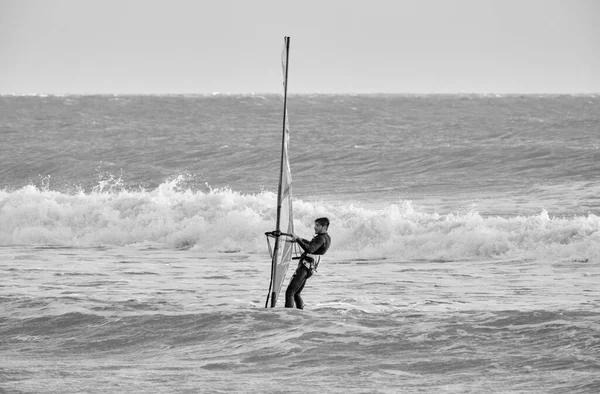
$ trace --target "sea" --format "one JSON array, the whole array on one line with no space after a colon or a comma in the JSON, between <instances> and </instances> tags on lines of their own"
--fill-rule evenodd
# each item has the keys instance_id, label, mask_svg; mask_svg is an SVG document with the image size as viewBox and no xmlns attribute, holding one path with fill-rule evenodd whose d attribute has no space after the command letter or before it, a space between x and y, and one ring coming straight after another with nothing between
<instances>
[{"instance_id":1,"label":"sea","mask_svg":"<svg viewBox=\"0 0 600 394\"><path fill-rule=\"evenodd\" d=\"M283 308L282 296L275 308L265 308L272 265L264 233L275 229L283 108L282 96L273 94L2 96L0 100L0 393L600 393L600 95L289 95L288 102L295 233L310 240L315 217L329 217L332 246L304 290L305 310Z\"/></svg>"}]
</instances>

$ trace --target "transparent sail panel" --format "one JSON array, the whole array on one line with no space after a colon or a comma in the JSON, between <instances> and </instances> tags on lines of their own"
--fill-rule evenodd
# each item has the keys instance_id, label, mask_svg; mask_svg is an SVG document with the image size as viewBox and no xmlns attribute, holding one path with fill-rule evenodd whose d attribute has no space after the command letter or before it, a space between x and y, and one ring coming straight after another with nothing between
<instances>
[{"instance_id":1,"label":"transparent sail panel","mask_svg":"<svg viewBox=\"0 0 600 394\"><path fill-rule=\"evenodd\" d=\"M282 145L280 182L278 188L278 208L277 227L276 232L279 231L284 234L268 236L275 239L274 246L272 249L272 258L271 299L271 307L275 306L285 279L290 264L292 259L293 244L289 235L293 233L292 186L292 180L288 154L288 150L290 138L289 123L287 113L287 70L289 50L289 37L284 38L284 46L282 54L282 68L284 84L284 116Z\"/></svg>"}]
</instances>

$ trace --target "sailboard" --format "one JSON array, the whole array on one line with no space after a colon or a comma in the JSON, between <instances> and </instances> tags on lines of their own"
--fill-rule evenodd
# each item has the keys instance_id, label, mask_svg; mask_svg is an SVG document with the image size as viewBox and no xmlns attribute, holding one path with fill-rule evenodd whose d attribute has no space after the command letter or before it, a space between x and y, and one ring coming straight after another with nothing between
<instances>
[{"instance_id":1,"label":"sailboard","mask_svg":"<svg viewBox=\"0 0 600 394\"><path fill-rule=\"evenodd\" d=\"M290 39L287 35L284 39L284 46L281 58L283 77L283 119L280 167L277 200L276 230L266 233L271 259L271 276L269 290L265 304L266 309L269 305L269 300L271 308L275 306L291 261L294 247L293 241L290 237L293 232L292 187L292 180L288 154L290 136L289 123L287 113L287 94Z\"/></svg>"}]
</instances>

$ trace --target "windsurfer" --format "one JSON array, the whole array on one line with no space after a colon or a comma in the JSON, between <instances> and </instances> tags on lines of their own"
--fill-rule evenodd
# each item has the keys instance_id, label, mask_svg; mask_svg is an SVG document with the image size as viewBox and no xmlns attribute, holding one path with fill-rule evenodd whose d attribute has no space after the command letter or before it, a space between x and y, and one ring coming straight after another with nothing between
<instances>
[{"instance_id":1,"label":"windsurfer","mask_svg":"<svg viewBox=\"0 0 600 394\"><path fill-rule=\"evenodd\" d=\"M286 290L286 299L285 308L293 308L295 303L296 308L300 309L304 309L304 304L300 294L306 283L306 281L316 270L320 260L320 256L326 253L330 245L331 240L327 232L329 224L329 219L324 217L315 220L314 225L315 235L311 241L299 237L295 234L291 234L293 239L303 250L298 266Z\"/></svg>"}]
</instances>

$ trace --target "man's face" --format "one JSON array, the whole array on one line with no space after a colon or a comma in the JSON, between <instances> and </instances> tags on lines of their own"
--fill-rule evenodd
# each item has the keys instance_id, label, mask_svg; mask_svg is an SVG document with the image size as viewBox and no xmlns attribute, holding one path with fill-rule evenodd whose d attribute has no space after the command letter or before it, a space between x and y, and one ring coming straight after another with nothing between
<instances>
[{"instance_id":1,"label":"man's face","mask_svg":"<svg viewBox=\"0 0 600 394\"><path fill-rule=\"evenodd\" d=\"M321 233L325 231L325 227L318 223L315 223L314 228L316 234Z\"/></svg>"}]
</instances>

